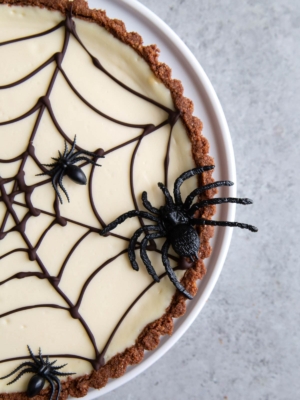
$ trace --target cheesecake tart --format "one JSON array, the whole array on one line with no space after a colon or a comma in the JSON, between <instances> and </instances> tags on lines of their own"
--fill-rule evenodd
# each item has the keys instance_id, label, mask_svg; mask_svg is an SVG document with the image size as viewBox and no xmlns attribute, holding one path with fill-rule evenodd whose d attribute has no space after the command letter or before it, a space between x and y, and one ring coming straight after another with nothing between
<instances>
[{"instance_id":1,"label":"cheesecake tart","mask_svg":"<svg viewBox=\"0 0 300 400\"><path fill-rule=\"evenodd\" d=\"M21 372L28 368L32 374L37 363L57 361L58 368L49 372L50 382L37 396L49 399L53 383L61 376L61 398L85 396L89 387L102 388L110 378L117 378L125 373L127 366L142 362L144 350L154 350L159 343L160 336L172 333L174 319L184 314L186 297L167 276L162 258L164 240L160 237L144 242L146 254L160 281L156 283L147 271L141 251L143 236L137 239L134 253L139 270L135 272L128 256L128 246L133 234L149 223L144 217L145 203L141 196L145 190L155 210L165 203L165 196L156 183L161 182L172 193L175 182L185 172L197 167L214 165L208 153L209 145L202 133L202 122L193 115L193 102L184 97L182 83L172 78L170 67L159 62L157 45L145 46L139 34L126 31L123 21L109 19L103 10L90 10L84 0L48 0L16 1L0 0L0 318L0 356L0 377L6 377L23 363L28 363L12 377L0 380L0 399L25 399L30 376ZM177 279L192 297L197 291L196 282L206 273L203 261L210 253L209 240L213 233L213 226L202 226L197 229L200 239L198 259L193 262L188 257L179 257L172 248L168 249L168 259ZM183 200L198 187L212 183L212 168L185 180L180 189ZM136 218L127 219L106 236L100 234L107 224L130 210L134 210ZM208 205L197 211L199 217L209 220L214 212L214 205ZM201 193L202 200L212 198L216 191L212 188ZM8 385L19 373L21 378ZM44 354L38 359L39 347Z\"/></svg>"}]
</instances>

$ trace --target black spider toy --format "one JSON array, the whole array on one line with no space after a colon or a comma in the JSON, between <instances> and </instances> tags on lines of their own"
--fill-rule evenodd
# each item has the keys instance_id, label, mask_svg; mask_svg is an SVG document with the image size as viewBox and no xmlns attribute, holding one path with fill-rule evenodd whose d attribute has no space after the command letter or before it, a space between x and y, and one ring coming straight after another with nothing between
<instances>
[{"instance_id":1,"label":"black spider toy","mask_svg":"<svg viewBox=\"0 0 300 400\"><path fill-rule=\"evenodd\" d=\"M128 218L137 216L148 219L156 223L156 225L147 225L140 228L135 232L130 241L128 249L128 255L133 269L138 270L139 268L135 258L135 246L140 235L145 231L146 235L141 242L140 247L140 252L141 258L146 267L148 272L157 283L159 279L146 253L147 243L151 240L163 237L167 238L162 248L162 262L171 281L180 292L190 299L192 299L192 297L179 282L170 264L168 257L168 250L171 244L176 253L180 256L189 258L194 262L198 257L198 253L200 245L199 235L194 226L199 225L227 226L248 229L253 232L257 231L256 227L243 223L223 221L214 221L201 218L194 218L195 211L208 205L227 203L236 203L245 205L252 204L252 200L245 198L218 198L200 201L192 205L194 198L205 191L217 187L234 185L229 181L218 181L196 189L189 194L184 203L181 198L180 189L182 184L186 179L214 168L214 166L206 166L192 169L184 173L175 181L174 188L174 202L168 190L162 183L158 183L166 198L166 205L162 206L158 209L152 206L148 200L146 191L142 193L142 199L144 207L152 213L134 210L123 214L104 228L99 234L105 235Z\"/></svg>"},{"instance_id":2,"label":"black spider toy","mask_svg":"<svg viewBox=\"0 0 300 400\"><path fill-rule=\"evenodd\" d=\"M0 378L0 379L4 379L9 377L24 367L29 367L22 370L15 379L8 383L8 385L12 384L18 380L23 374L28 373L34 373L29 382L26 393L29 398L36 396L43 388L46 380L50 383L51 391L50 400L52 400L55 391L55 387L54 382L55 380L57 387L57 393L56 400L58 400L60 395L61 387L60 379L56 376L67 376L75 374L73 373L64 373L57 371L67 365L66 364L59 366L53 366L57 360L50 363L48 355L44 361L40 348L39 351L39 356L37 357L33 354L29 346L27 346L31 357L34 362L25 362L23 363L13 371L9 374L5 376Z\"/></svg>"},{"instance_id":3,"label":"black spider toy","mask_svg":"<svg viewBox=\"0 0 300 400\"><path fill-rule=\"evenodd\" d=\"M81 168L75 165L74 164L80 161L85 161L89 163L94 165L99 166L96 162L84 156L78 157L83 154L93 157L98 158L103 158L104 156L89 152L85 150L81 150L74 153L75 148L76 144L76 135L71 148L68 152L68 147L65 141L65 150L63 156L59 150L59 158L52 158L57 162L50 164L43 164L44 166L49 167L53 167L51 170L37 175L37 176L50 175L52 178L52 183L53 187L56 192L61 203L63 203L62 198L58 190L57 185L59 186L66 196L69 202L70 200L68 194L62 183L63 177L66 175L75 182L82 185L86 184L87 180L85 175Z\"/></svg>"}]
</instances>

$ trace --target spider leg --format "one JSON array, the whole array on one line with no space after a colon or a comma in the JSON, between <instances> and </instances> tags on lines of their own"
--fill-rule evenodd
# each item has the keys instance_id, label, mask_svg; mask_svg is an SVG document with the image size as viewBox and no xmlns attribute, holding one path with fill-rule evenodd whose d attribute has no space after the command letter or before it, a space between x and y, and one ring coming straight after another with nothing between
<instances>
[{"instance_id":1,"label":"spider leg","mask_svg":"<svg viewBox=\"0 0 300 400\"><path fill-rule=\"evenodd\" d=\"M156 233L150 234L145 236L141 243L140 253L142 260L146 267L147 271L154 281L159 282L160 282L160 280L154 269L148 256L146 252L146 247L149 240L162 237L165 236L163 231L163 233Z\"/></svg>"},{"instance_id":2,"label":"spider leg","mask_svg":"<svg viewBox=\"0 0 300 400\"><path fill-rule=\"evenodd\" d=\"M63 157L60 151L58 151L60 157L59 158L61 159Z\"/></svg>"},{"instance_id":3,"label":"spider leg","mask_svg":"<svg viewBox=\"0 0 300 400\"><path fill-rule=\"evenodd\" d=\"M259 229L254 226L243 223L226 221L216 221L212 220L200 219L193 218L191 221L192 224L197 225L204 225L219 226L238 227L242 229L247 229L253 232L257 232L258 230Z\"/></svg>"},{"instance_id":4,"label":"spider leg","mask_svg":"<svg viewBox=\"0 0 300 400\"><path fill-rule=\"evenodd\" d=\"M36 174L36 176L53 176L53 174L54 174L59 170L59 166L57 166L52 169L52 170L44 172L45 173ZM48 164L43 164L41 165L47 166L51 166L51 164L47 165Z\"/></svg>"},{"instance_id":5,"label":"spider leg","mask_svg":"<svg viewBox=\"0 0 300 400\"><path fill-rule=\"evenodd\" d=\"M62 364L64 365L53 367L52 368L53 370L57 370L62 368L66 366L68 364ZM50 364L53 365L53 363ZM55 361L57 361L56 359Z\"/></svg>"},{"instance_id":6,"label":"spider leg","mask_svg":"<svg viewBox=\"0 0 300 400\"><path fill-rule=\"evenodd\" d=\"M39 357L42 364L44 364L44 361L42 355L41 348L39 348Z\"/></svg>"},{"instance_id":7,"label":"spider leg","mask_svg":"<svg viewBox=\"0 0 300 400\"><path fill-rule=\"evenodd\" d=\"M45 377L45 378L49 383L51 387L51 392L49 400L52 400L53 396L55 392L55 387L53 383L52 379L51 379L46 376Z\"/></svg>"},{"instance_id":8,"label":"spider leg","mask_svg":"<svg viewBox=\"0 0 300 400\"><path fill-rule=\"evenodd\" d=\"M58 360L55 360L48 365L54 365L57 361Z\"/></svg>"},{"instance_id":9,"label":"spider leg","mask_svg":"<svg viewBox=\"0 0 300 400\"><path fill-rule=\"evenodd\" d=\"M170 246L170 241L166 240L162 248L162 260L166 271L171 281L178 290L189 299L192 299L193 297L183 286L178 280L175 273L171 267L170 264L168 257L168 250Z\"/></svg>"},{"instance_id":10,"label":"spider leg","mask_svg":"<svg viewBox=\"0 0 300 400\"><path fill-rule=\"evenodd\" d=\"M57 385L57 393L56 400L60 399L59 398L60 393L61 391L61 387L60 380L52 374L49 374L48 377L49 377L55 381Z\"/></svg>"},{"instance_id":11,"label":"spider leg","mask_svg":"<svg viewBox=\"0 0 300 400\"><path fill-rule=\"evenodd\" d=\"M69 163L70 162L75 158L84 153L82 152L84 151L80 150L70 156L68 159Z\"/></svg>"},{"instance_id":12,"label":"spider leg","mask_svg":"<svg viewBox=\"0 0 300 400\"><path fill-rule=\"evenodd\" d=\"M36 369L31 368L27 368L20 372L16 378L7 384L8 385L10 385L17 381L19 379L26 373L35 373L37 372Z\"/></svg>"},{"instance_id":13,"label":"spider leg","mask_svg":"<svg viewBox=\"0 0 300 400\"><path fill-rule=\"evenodd\" d=\"M57 168L57 163L52 163L50 164L42 164L43 166L50 167L56 166Z\"/></svg>"},{"instance_id":14,"label":"spider leg","mask_svg":"<svg viewBox=\"0 0 300 400\"><path fill-rule=\"evenodd\" d=\"M66 156L66 158L68 158L73 154L76 144L76 134L74 137L74 142L73 140L72 146L69 152Z\"/></svg>"},{"instance_id":15,"label":"spider leg","mask_svg":"<svg viewBox=\"0 0 300 400\"><path fill-rule=\"evenodd\" d=\"M56 172L54 176L52 178L52 185L54 189L57 194L61 204L63 203L62 198L58 190L56 184L57 186L57 181L58 177L61 173L61 171L57 171L59 172Z\"/></svg>"},{"instance_id":16,"label":"spider leg","mask_svg":"<svg viewBox=\"0 0 300 400\"><path fill-rule=\"evenodd\" d=\"M142 200L143 204L146 209L154 214L158 214L159 216L159 210L151 205L152 204L148 201L147 197L147 193L145 190L142 194Z\"/></svg>"},{"instance_id":17,"label":"spider leg","mask_svg":"<svg viewBox=\"0 0 300 400\"><path fill-rule=\"evenodd\" d=\"M83 156L83 157L74 158L68 163L73 164L80 161L86 161L92 164L98 166L102 166L98 164L94 161L88 158ZM77 156L77 153L76 154Z\"/></svg>"},{"instance_id":18,"label":"spider leg","mask_svg":"<svg viewBox=\"0 0 300 400\"><path fill-rule=\"evenodd\" d=\"M36 367L34 363L30 362L25 362L23 363L17 367L17 368L7 375L3 377L0 377L1 381L3 379L5 379L11 376L17 372L18 371L25 366Z\"/></svg>"},{"instance_id":19,"label":"spider leg","mask_svg":"<svg viewBox=\"0 0 300 400\"><path fill-rule=\"evenodd\" d=\"M65 148L63 156L64 157L67 155L68 149L67 143L65 140Z\"/></svg>"},{"instance_id":20,"label":"spider leg","mask_svg":"<svg viewBox=\"0 0 300 400\"><path fill-rule=\"evenodd\" d=\"M111 230L115 228L118 225L125 221L126 219L131 218L136 216L148 219L155 222L160 223L160 220L156 217L147 212L135 210L133 210L123 214L117 218L105 227L100 233L102 236L106 234Z\"/></svg>"},{"instance_id":21,"label":"spider leg","mask_svg":"<svg viewBox=\"0 0 300 400\"><path fill-rule=\"evenodd\" d=\"M92 152L90 152L86 150L80 150L78 151L72 155L69 159L72 160L73 158L78 156L79 155L85 154L86 155L97 158L104 158L104 156L99 155Z\"/></svg>"},{"instance_id":22,"label":"spider leg","mask_svg":"<svg viewBox=\"0 0 300 400\"><path fill-rule=\"evenodd\" d=\"M191 192L187 197L184 203L185 208L187 209L191 206L193 201L196 196L202 193L207 190L222 186L230 186L234 185L234 183L230 181L218 181L211 183L196 189Z\"/></svg>"},{"instance_id":23,"label":"spider leg","mask_svg":"<svg viewBox=\"0 0 300 400\"><path fill-rule=\"evenodd\" d=\"M215 198L207 200L204 200L200 202L196 203L190 208L189 213L190 215L194 215L195 211L201 208L205 207L209 205L216 205L226 203L233 203L245 205L248 205L253 203L253 201L247 198L232 198L228 197L230 198Z\"/></svg>"},{"instance_id":24,"label":"spider leg","mask_svg":"<svg viewBox=\"0 0 300 400\"><path fill-rule=\"evenodd\" d=\"M52 375L55 376L53 375L60 376L67 376L76 374L74 373L64 373L56 371L52 371L51 377ZM65 365L67 365L66 363Z\"/></svg>"},{"instance_id":25,"label":"spider leg","mask_svg":"<svg viewBox=\"0 0 300 400\"><path fill-rule=\"evenodd\" d=\"M31 357L38 366L39 366L41 365L38 359L36 358L31 349L28 344L27 347Z\"/></svg>"},{"instance_id":26,"label":"spider leg","mask_svg":"<svg viewBox=\"0 0 300 400\"><path fill-rule=\"evenodd\" d=\"M70 201L69 196L65 188L62 183L62 180L64 175L64 171L62 171L59 176L58 180L58 184L59 186L62 190L66 196L68 201L69 203Z\"/></svg>"},{"instance_id":27,"label":"spider leg","mask_svg":"<svg viewBox=\"0 0 300 400\"><path fill-rule=\"evenodd\" d=\"M59 159L57 158L52 157L50 158L56 161L59 161Z\"/></svg>"},{"instance_id":28,"label":"spider leg","mask_svg":"<svg viewBox=\"0 0 300 400\"><path fill-rule=\"evenodd\" d=\"M90 152L86 150L82 150L82 153L87 155L99 158L105 158L105 156L96 154L97 153Z\"/></svg>"},{"instance_id":29,"label":"spider leg","mask_svg":"<svg viewBox=\"0 0 300 400\"><path fill-rule=\"evenodd\" d=\"M51 176L51 174L49 170L48 172L37 174L34 176Z\"/></svg>"},{"instance_id":30,"label":"spider leg","mask_svg":"<svg viewBox=\"0 0 300 400\"><path fill-rule=\"evenodd\" d=\"M166 198L166 200L169 205L173 205L174 203L172 198L170 194L168 189L161 183L158 183L159 188L161 189Z\"/></svg>"},{"instance_id":31,"label":"spider leg","mask_svg":"<svg viewBox=\"0 0 300 400\"><path fill-rule=\"evenodd\" d=\"M138 237L146 230L157 230L161 229L157 226L153 225L147 225L138 229L134 234L130 240L129 246L128 249L128 256L131 263L133 269L137 271L139 270L139 267L136 261L135 251L135 247Z\"/></svg>"},{"instance_id":32,"label":"spider leg","mask_svg":"<svg viewBox=\"0 0 300 400\"><path fill-rule=\"evenodd\" d=\"M215 168L212 164L211 166L208 166L198 167L185 172L177 178L174 184L174 192L175 204L180 205L182 204L180 189L181 186L184 181L195 175L200 174L204 172Z\"/></svg>"}]
</instances>

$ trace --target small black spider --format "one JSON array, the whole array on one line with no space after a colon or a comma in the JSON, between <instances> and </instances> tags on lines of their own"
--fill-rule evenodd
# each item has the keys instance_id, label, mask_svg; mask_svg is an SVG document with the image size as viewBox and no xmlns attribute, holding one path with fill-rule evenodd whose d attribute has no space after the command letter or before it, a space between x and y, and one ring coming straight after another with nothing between
<instances>
[{"instance_id":1,"label":"small black spider","mask_svg":"<svg viewBox=\"0 0 300 400\"><path fill-rule=\"evenodd\" d=\"M48 175L52 177L52 183L53 187L56 192L61 203L63 203L62 198L58 190L57 185L59 186L66 196L69 203L70 200L67 192L62 183L63 177L66 175L71 179L78 184L82 185L86 185L87 181L86 177L82 169L74 164L80 161L85 161L89 163L94 165L99 166L96 162L84 156L78 157L83 154L93 157L98 158L103 158L104 156L100 155L84 150L80 150L74 153L75 148L76 144L76 137L75 135L70 152L68 149L67 143L65 140L65 148L63 156L59 150L59 158L51 158L57 162L50 164L41 164L47 167L53 167L52 169L46 172L36 175L39 176Z\"/></svg>"},{"instance_id":2,"label":"small black spider","mask_svg":"<svg viewBox=\"0 0 300 400\"><path fill-rule=\"evenodd\" d=\"M20 365L13 371L9 374L5 376L0 378L1 379L5 379L11 376L24 367L29 367L22 370L15 379L7 384L10 385L17 381L23 374L28 373L32 373L36 374L32 376L28 384L27 389L26 395L30 398L36 396L43 389L46 379L49 383L51 388L51 394L49 400L52 400L55 391L55 387L54 382L55 380L57 387L57 393L56 400L58 400L61 390L61 384L59 378L56 376L67 376L75 374L73 373L64 373L57 371L67 365L66 364L59 366L53 366L57 360L50 362L49 361L48 355L44 361L40 348L39 351L39 356L37 357L33 354L29 346L27 346L31 357L34 362L25 362Z\"/></svg>"},{"instance_id":3,"label":"small black spider","mask_svg":"<svg viewBox=\"0 0 300 400\"><path fill-rule=\"evenodd\" d=\"M202 218L194 218L195 211L208 205L227 203L236 203L245 205L252 204L252 200L245 198L217 198L201 201L192 205L194 198L205 191L214 188L222 186L231 186L234 184L229 181L218 181L193 190L187 197L184 203L181 198L180 187L185 180L195 175L213 169L215 166L206 166L192 169L184 173L176 179L174 186L175 203L168 190L162 183L158 183L159 188L161 189L166 199L166 205L160 207L160 209L153 207L147 198L147 192L142 192L142 199L144 207L152 213L134 210L123 214L117 218L103 229L100 234L105 235L128 218L137 216L154 221L157 225L147 225L140 228L135 232L130 241L128 249L128 257L134 270L140 270L136 261L135 248L139 236L145 231L146 235L141 242L140 249L140 255L142 260L146 267L148 272L156 282L160 281L146 253L147 243L151 240L163 237L167 238L162 248L162 262L171 281L180 292L190 299L192 299L192 297L179 282L170 264L168 257L168 250L171 244L176 253L181 257L186 257L195 262L198 257L198 253L200 245L199 235L194 226L199 225L205 225L239 227L256 233L257 228L247 224L235 222L206 220Z\"/></svg>"}]
</instances>

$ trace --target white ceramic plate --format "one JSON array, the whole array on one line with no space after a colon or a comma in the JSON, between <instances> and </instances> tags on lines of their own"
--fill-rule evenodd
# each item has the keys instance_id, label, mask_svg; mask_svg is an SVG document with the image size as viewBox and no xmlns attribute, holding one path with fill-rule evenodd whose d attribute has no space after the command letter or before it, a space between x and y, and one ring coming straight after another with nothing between
<instances>
[{"instance_id":1,"label":"white ceramic plate","mask_svg":"<svg viewBox=\"0 0 300 400\"><path fill-rule=\"evenodd\" d=\"M215 180L226 179L236 182L235 164L231 138L223 111L216 94L207 76L194 56L177 35L159 18L136 0L89 0L89 7L105 9L109 17L121 19L125 22L128 31L135 31L142 35L145 44L156 43L161 51L160 60L168 64L172 69L174 78L180 79L184 85L185 95L194 102L195 109L194 114L200 118L204 125L203 133L208 139L210 143L210 154L214 157L216 166L214 174ZM163 337L158 348L154 351L146 353L144 359L139 365L128 368L124 376L116 380L112 380L101 390L90 389L85 399L90 400L105 394L117 388L142 372L156 361L174 345L189 327L200 312L212 291L221 272L228 250L232 234L232 228L215 228L215 235L211 242L213 249L211 256L206 261L207 273L204 278L199 284L199 290L193 301L187 302L187 313L182 317L175 321L174 332L171 337ZM219 206L214 219L234 221L235 213L235 204ZM236 186L228 188L219 189L219 196L236 196Z\"/></svg>"}]
</instances>

